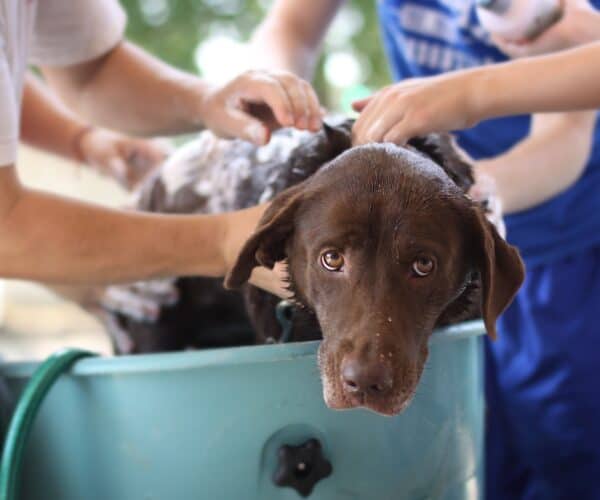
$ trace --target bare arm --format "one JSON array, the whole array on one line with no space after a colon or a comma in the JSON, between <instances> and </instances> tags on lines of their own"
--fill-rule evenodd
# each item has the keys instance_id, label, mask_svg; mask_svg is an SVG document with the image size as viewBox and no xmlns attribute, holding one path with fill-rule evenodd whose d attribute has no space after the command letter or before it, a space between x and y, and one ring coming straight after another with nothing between
<instances>
[{"instance_id":1,"label":"bare arm","mask_svg":"<svg viewBox=\"0 0 600 500\"><path fill-rule=\"evenodd\" d=\"M25 84L21 112L20 138L24 142L33 146L72 160L79 160L74 144L77 134L85 128L86 124L80 120L65 108L44 86L37 78L28 73Z\"/></svg>"},{"instance_id":2,"label":"bare arm","mask_svg":"<svg viewBox=\"0 0 600 500\"><path fill-rule=\"evenodd\" d=\"M520 60L474 71L470 76L466 75L469 88L473 90L472 120L479 121L489 117L532 112L551 112L600 108L600 41L585 46L552 55Z\"/></svg>"},{"instance_id":3,"label":"bare arm","mask_svg":"<svg viewBox=\"0 0 600 500\"><path fill-rule=\"evenodd\" d=\"M114 211L61 198L21 187L13 166L0 168L0 276L64 284L98 284L130 281L164 276L183 275L223 276L235 259L239 249L254 228L265 206L260 206L245 211L209 216L173 216ZM276 291L279 283L272 273L262 269L255 277L255 284Z\"/></svg>"},{"instance_id":4,"label":"bare arm","mask_svg":"<svg viewBox=\"0 0 600 500\"><path fill-rule=\"evenodd\" d=\"M321 43L328 27L344 0L322 0L308 3L302 0L277 0L266 18L253 35L252 42L259 67L274 69L284 69L307 79L311 78L318 55Z\"/></svg>"},{"instance_id":5,"label":"bare arm","mask_svg":"<svg viewBox=\"0 0 600 500\"><path fill-rule=\"evenodd\" d=\"M505 213L512 213L530 208L551 198L566 189L578 179L587 163L592 145L595 116L595 112L573 112L533 116L530 135L505 154L492 159L479 161L476 165L476 177L489 176L493 179Z\"/></svg>"},{"instance_id":6,"label":"bare arm","mask_svg":"<svg viewBox=\"0 0 600 500\"><path fill-rule=\"evenodd\" d=\"M454 72L434 77L409 80L387 87L373 97L355 103L355 109L362 112L353 130L356 142L381 141L404 142L410 137L436 131L450 131L466 128L488 118L517 114L582 110L600 108L600 12L587 0L562 0L563 14L561 20L535 39L518 43L496 38L494 42L511 58L527 58L501 64ZM554 53L542 57L529 57L542 54Z\"/></svg>"},{"instance_id":7,"label":"bare arm","mask_svg":"<svg viewBox=\"0 0 600 500\"><path fill-rule=\"evenodd\" d=\"M20 137L22 141L32 146L74 161L85 163L99 172L112 177L127 188L132 188L152 172L164 159L166 151L153 141L129 137L108 130L91 127L69 111L49 89L35 76L28 74L26 78L21 113Z\"/></svg>"},{"instance_id":8,"label":"bare arm","mask_svg":"<svg viewBox=\"0 0 600 500\"><path fill-rule=\"evenodd\" d=\"M75 112L91 122L110 128L143 135L155 135L186 132L199 129L202 125L200 107L208 86L194 76L170 67L131 44L123 42L103 57L87 62L71 66L42 68L44 76L50 85Z\"/></svg>"},{"instance_id":9,"label":"bare arm","mask_svg":"<svg viewBox=\"0 0 600 500\"><path fill-rule=\"evenodd\" d=\"M448 131L465 128L492 116L534 111L558 111L592 108L599 102L597 82L600 75L600 59L600 44L541 58L528 59L428 78L411 80L390 86L371 98L355 103L355 108L362 111L353 129L354 142L382 141L403 142L413 136L436 131ZM581 175L590 154L595 112L541 114L533 116L530 134L508 152L492 159L479 162L476 171L478 178L477 188L481 190L484 177L492 177L506 212L523 210L546 200L566 189ZM579 0L565 0L562 20L536 40L520 45L501 43L501 48L515 57L547 50L559 50L595 40L600 34L600 15L586 2Z\"/></svg>"},{"instance_id":10,"label":"bare arm","mask_svg":"<svg viewBox=\"0 0 600 500\"><path fill-rule=\"evenodd\" d=\"M382 140L402 143L411 137L432 132L451 131L470 127L485 119L516 114L539 112L556 112L600 108L600 41L582 47L547 56L523 59L466 71L460 71L430 78L409 80L386 88L371 98L355 103L355 109L363 111L353 131L356 143Z\"/></svg>"},{"instance_id":11,"label":"bare arm","mask_svg":"<svg viewBox=\"0 0 600 500\"><path fill-rule=\"evenodd\" d=\"M171 67L128 42L122 42L103 56L88 62L64 67L43 68L44 75L52 87L76 113L93 123L109 128L138 135L159 135L185 133L206 127L222 137L241 137L260 145L268 142L271 130L281 126L292 126L302 129L316 130L321 126L318 101L309 84L289 73L279 72L249 71L220 86L211 86L199 78ZM257 107L265 108L273 119L263 120L251 111Z\"/></svg>"},{"instance_id":12,"label":"bare arm","mask_svg":"<svg viewBox=\"0 0 600 500\"><path fill-rule=\"evenodd\" d=\"M487 104L482 106L483 118L490 116L512 114L523 112L547 112L591 109L600 107L600 98L598 94L598 80L600 73L600 13L589 0L563 0L563 14L559 22L536 38L525 43L516 43L499 38L493 38L498 47L513 59L555 53L544 57L520 61L491 69L496 75L489 78L482 72L477 79L474 97L474 107L476 112L485 91L483 87L488 87Z\"/></svg>"}]
</instances>

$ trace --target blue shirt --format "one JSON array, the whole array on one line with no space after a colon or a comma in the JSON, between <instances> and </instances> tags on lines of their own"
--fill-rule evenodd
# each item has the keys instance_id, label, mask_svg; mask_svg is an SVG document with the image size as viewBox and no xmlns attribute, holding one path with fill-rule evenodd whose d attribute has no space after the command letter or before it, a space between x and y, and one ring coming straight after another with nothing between
<instances>
[{"instance_id":1,"label":"blue shirt","mask_svg":"<svg viewBox=\"0 0 600 500\"><path fill-rule=\"evenodd\" d=\"M398 80L411 77L433 75L457 69L477 66L506 60L505 56L492 45L486 32L478 23L473 0L378 0L378 8L383 40L394 78ZM508 240L518 246L524 259L530 268L600 244L600 129L596 126L594 146L590 160L582 176L571 188L550 200L530 209L506 217ZM457 133L460 145L476 159L496 156L506 151L525 137L529 129L529 117L521 116L486 121L471 129ZM600 8L600 0L593 0L594 7Z\"/></svg>"}]
</instances>

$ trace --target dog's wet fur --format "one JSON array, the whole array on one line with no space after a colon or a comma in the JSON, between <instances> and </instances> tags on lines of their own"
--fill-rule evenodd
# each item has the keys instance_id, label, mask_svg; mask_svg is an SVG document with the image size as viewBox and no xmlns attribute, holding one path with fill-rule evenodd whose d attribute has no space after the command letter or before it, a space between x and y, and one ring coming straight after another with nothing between
<instances>
[{"instance_id":1,"label":"dog's wet fur","mask_svg":"<svg viewBox=\"0 0 600 500\"><path fill-rule=\"evenodd\" d=\"M304 138L285 161L278 161L276 182L271 182L272 202L225 281L227 289L241 289L241 293L223 289L218 280L182 277L176 283L180 297L176 304L164 308L157 323L140 322L123 315L112 316L114 326L131 339L131 352L150 352L181 349L187 346L207 347L278 340L281 330L273 311L279 299L246 283L254 266L273 267L276 262L285 261L296 308L292 336L295 341L323 339L318 354L325 401L332 408L366 407L385 416L400 413L413 397L427 358L429 337L436 327L481 316L491 337L495 336L495 320L511 301L524 279L524 267L516 249L506 243L486 217L484 208L465 195L473 183L471 166L460 156L448 135L435 135L414 139L405 147L382 143L351 148L349 120ZM256 186L253 174L238 184L229 210L257 204L265 186ZM155 180L146 187L142 207L158 211L156 200L161 196ZM255 336L239 336L235 332L247 331L248 322L252 325ZM238 324L231 334L214 332ZM198 212L197 207L178 211Z\"/></svg>"}]
</instances>

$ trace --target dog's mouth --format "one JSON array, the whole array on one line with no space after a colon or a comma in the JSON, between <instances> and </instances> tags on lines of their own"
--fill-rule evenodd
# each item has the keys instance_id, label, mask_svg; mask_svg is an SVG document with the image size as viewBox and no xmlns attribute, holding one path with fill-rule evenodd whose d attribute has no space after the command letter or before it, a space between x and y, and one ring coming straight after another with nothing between
<instances>
[{"instance_id":1,"label":"dog's mouth","mask_svg":"<svg viewBox=\"0 0 600 500\"><path fill-rule=\"evenodd\" d=\"M424 353L423 359L418 360L411 367L401 366L393 367L393 381L390 386L383 389L374 384L371 388L349 387L341 374L340 363L335 353L329 353L326 345L323 343L319 351L319 365L323 388L323 395L325 402L329 408L339 410L358 408L364 408L385 416L395 416L403 412L411 403L415 395L417 387L423 371L427 354Z\"/></svg>"},{"instance_id":2,"label":"dog's mouth","mask_svg":"<svg viewBox=\"0 0 600 500\"><path fill-rule=\"evenodd\" d=\"M339 410L344 410L356 408L364 408L384 416L395 416L403 412L411 403L415 393L415 389L409 389L402 391L395 395L384 399L376 397L363 393L356 395L337 397L330 397L326 388L327 383L324 379L323 384L325 402L329 408Z\"/></svg>"}]
</instances>

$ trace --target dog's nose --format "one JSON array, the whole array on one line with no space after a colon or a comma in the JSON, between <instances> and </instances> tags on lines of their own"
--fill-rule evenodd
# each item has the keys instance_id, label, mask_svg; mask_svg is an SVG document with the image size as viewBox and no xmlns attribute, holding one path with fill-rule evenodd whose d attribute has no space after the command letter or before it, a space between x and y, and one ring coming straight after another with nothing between
<instances>
[{"instance_id":1,"label":"dog's nose","mask_svg":"<svg viewBox=\"0 0 600 500\"><path fill-rule=\"evenodd\" d=\"M345 391L355 394L361 393L374 396L380 395L384 394L392 388L393 380L391 368L384 362L374 361L362 361L352 356L345 358L342 363L341 372L342 383Z\"/></svg>"}]
</instances>

